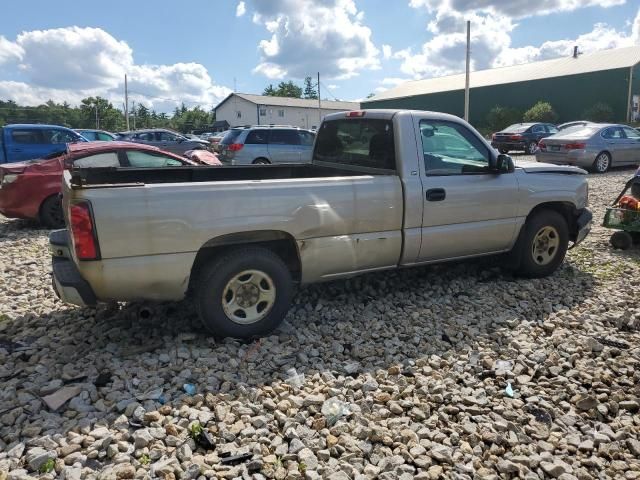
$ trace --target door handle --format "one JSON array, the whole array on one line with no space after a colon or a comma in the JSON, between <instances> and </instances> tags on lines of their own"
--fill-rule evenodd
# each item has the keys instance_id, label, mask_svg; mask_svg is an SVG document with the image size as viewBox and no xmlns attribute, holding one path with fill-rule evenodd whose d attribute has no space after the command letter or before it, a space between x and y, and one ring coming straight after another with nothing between
<instances>
[{"instance_id":1,"label":"door handle","mask_svg":"<svg viewBox=\"0 0 640 480\"><path fill-rule=\"evenodd\" d=\"M442 188L437 188L433 189L430 189L426 191L426 200L429 201L441 201L445 200L446 196L446 191Z\"/></svg>"}]
</instances>

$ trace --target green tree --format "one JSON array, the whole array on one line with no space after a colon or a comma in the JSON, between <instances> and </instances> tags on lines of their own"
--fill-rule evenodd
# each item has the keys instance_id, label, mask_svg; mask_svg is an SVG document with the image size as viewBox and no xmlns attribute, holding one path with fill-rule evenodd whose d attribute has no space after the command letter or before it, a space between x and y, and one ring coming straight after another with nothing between
<instances>
[{"instance_id":1,"label":"green tree","mask_svg":"<svg viewBox=\"0 0 640 480\"><path fill-rule=\"evenodd\" d=\"M304 81L304 98L309 99L318 99L318 95L316 87L312 82L312 78L308 76L307 76Z\"/></svg>"},{"instance_id":2,"label":"green tree","mask_svg":"<svg viewBox=\"0 0 640 480\"><path fill-rule=\"evenodd\" d=\"M602 102L598 102L587 109L582 113L582 119L601 123L612 122L614 118L614 113L612 107L606 103Z\"/></svg>"},{"instance_id":3,"label":"green tree","mask_svg":"<svg viewBox=\"0 0 640 480\"><path fill-rule=\"evenodd\" d=\"M275 89L271 84L263 90L263 95L270 96L286 97L297 98L302 98L303 93L303 89L299 86L290 81L287 82L281 81Z\"/></svg>"},{"instance_id":4,"label":"green tree","mask_svg":"<svg viewBox=\"0 0 640 480\"><path fill-rule=\"evenodd\" d=\"M555 123L558 119L558 114L554 110L552 106L549 102L539 101L523 114L523 122L544 122Z\"/></svg>"},{"instance_id":5,"label":"green tree","mask_svg":"<svg viewBox=\"0 0 640 480\"><path fill-rule=\"evenodd\" d=\"M492 132L500 131L501 130L512 124L520 122L522 118L522 113L515 109L497 105L491 109L487 115L486 120L486 127Z\"/></svg>"},{"instance_id":6,"label":"green tree","mask_svg":"<svg viewBox=\"0 0 640 480\"><path fill-rule=\"evenodd\" d=\"M276 94L276 90L273 86L273 84L270 84L264 89L263 94L265 96L277 96Z\"/></svg>"}]
</instances>

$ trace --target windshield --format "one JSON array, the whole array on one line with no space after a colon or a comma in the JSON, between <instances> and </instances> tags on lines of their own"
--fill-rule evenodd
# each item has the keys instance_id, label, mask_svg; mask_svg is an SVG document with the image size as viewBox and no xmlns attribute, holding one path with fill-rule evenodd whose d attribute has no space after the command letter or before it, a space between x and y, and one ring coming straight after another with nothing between
<instances>
[{"instance_id":1,"label":"windshield","mask_svg":"<svg viewBox=\"0 0 640 480\"><path fill-rule=\"evenodd\" d=\"M244 130L240 129L232 129L227 133L221 141L220 143L224 145L232 144L238 137L242 132Z\"/></svg>"},{"instance_id":2,"label":"windshield","mask_svg":"<svg viewBox=\"0 0 640 480\"><path fill-rule=\"evenodd\" d=\"M514 124L502 130L504 132L510 132L521 133L527 130L531 125L523 124Z\"/></svg>"}]
</instances>

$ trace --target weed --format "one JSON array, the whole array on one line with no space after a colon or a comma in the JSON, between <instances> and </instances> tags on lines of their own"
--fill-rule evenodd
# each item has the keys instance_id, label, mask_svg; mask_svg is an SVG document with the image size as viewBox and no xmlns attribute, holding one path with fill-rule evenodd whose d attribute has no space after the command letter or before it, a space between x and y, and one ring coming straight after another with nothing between
<instances>
[{"instance_id":1,"label":"weed","mask_svg":"<svg viewBox=\"0 0 640 480\"><path fill-rule=\"evenodd\" d=\"M53 471L55 466L55 462L54 459L50 458L42 464L39 469L39 473L44 474L49 473Z\"/></svg>"}]
</instances>

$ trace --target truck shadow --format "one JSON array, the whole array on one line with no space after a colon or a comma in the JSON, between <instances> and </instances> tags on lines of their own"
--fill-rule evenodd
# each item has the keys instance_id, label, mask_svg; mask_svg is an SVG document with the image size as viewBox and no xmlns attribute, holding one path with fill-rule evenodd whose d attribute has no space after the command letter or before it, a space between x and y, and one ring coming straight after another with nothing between
<instances>
[{"instance_id":1,"label":"truck shadow","mask_svg":"<svg viewBox=\"0 0 640 480\"><path fill-rule=\"evenodd\" d=\"M257 387L292 388L282 384L292 371L307 377L319 375L329 383L350 381L351 377L371 378L393 366L408 371L427 362L453 366L485 356L495 359L515 359L520 353L514 331L522 322L536 323L547 319L552 311L574 309L594 294L594 277L566 263L553 277L537 280L516 279L497 268L495 261L487 260L374 274L300 288L283 326L271 335L255 341L215 340L202 328L192 307L186 302L151 305L103 305L96 308L76 309L60 305L50 313L40 316L29 314L15 318L0 330L0 337L24 345L18 352L10 352L1 373L16 372L15 378L2 379L7 391L20 391L24 385L78 377L82 389L81 413L64 423L70 430L81 418L113 420L123 411L127 403L138 402L148 409L159 408L160 404L144 394L162 387L162 399L177 406L184 400L193 403L198 397L187 398L182 388L185 383L195 384L197 393L227 394L236 398L256 399ZM62 422L64 409L58 414L46 412L36 399L27 410L19 410L28 417L23 426L41 425L43 418L59 415ZM20 429L2 427L0 436L7 444L20 437ZM107 385L98 389L91 383L99 373L108 373ZM0 410L15 406L13 398L1 397Z\"/></svg>"}]
</instances>

